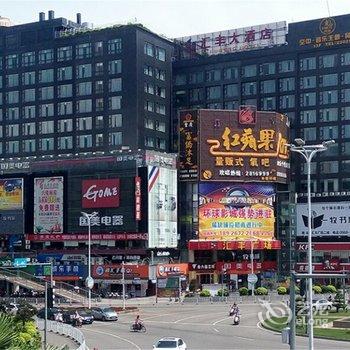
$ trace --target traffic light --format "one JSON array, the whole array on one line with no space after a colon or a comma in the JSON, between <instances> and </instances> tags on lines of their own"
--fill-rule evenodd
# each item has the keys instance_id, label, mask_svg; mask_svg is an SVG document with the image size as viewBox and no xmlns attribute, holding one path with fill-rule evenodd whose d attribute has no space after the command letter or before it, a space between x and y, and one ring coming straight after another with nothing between
<instances>
[{"instance_id":1,"label":"traffic light","mask_svg":"<svg viewBox=\"0 0 350 350\"><path fill-rule=\"evenodd\" d=\"M306 291L306 279L302 278L300 282L300 295L303 296L305 295Z\"/></svg>"},{"instance_id":2,"label":"traffic light","mask_svg":"<svg viewBox=\"0 0 350 350\"><path fill-rule=\"evenodd\" d=\"M47 307L49 308L53 308L53 304L54 300L53 295L54 297L53 293L53 289L52 287L48 287L47 290Z\"/></svg>"}]
</instances>

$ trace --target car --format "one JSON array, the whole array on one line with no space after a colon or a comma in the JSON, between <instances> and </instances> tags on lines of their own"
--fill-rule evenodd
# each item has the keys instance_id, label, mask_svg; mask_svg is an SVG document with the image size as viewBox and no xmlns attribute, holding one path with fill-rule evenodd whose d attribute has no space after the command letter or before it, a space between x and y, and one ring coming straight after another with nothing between
<instances>
[{"instance_id":1,"label":"car","mask_svg":"<svg viewBox=\"0 0 350 350\"><path fill-rule=\"evenodd\" d=\"M110 321L117 321L118 319L118 315L116 311L111 307L107 306L100 306L102 307L97 307L92 309L92 315L93 315L95 320Z\"/></svg>"},{"instance_id":2,"label":"car","mask_svg":"<svg viewBox=\"0 0 350 350\"><path fill-rule=\"evenodd\" d=\"M48 308L47 311L47 319L51 320L55 320L55 318L58 313L62 313L62 310L58 308L54 307L52 308ZM38 310L37 317L40 318L45 318L45 308Z\"/></svg>"},{"instance_id":3,"label":"car","mask_svg":"<svg viewBox=\"0 0 350 350\"><path fill-rule=\"evenodd\" d=\"M17 312L19 308L19 305L15 303L9 303L6 307L7 312L10 314L15 315Z\"/></svg>"},{"instance_id":4,"label":"car","mask_svg":"<svg viewBox=\"0 0 350 350\"><path fill-rule=\"evenodd\" d=\"M313 300L312 304L312 308L314 311L318 311L331 310L333 306L333 304L332 302L325 299L320 299L318 300Z\"/></svg>"},{"instance_id":5,"label":"car","mask_svg":"<svg viewBox=\"0 0 350 350\"><path fill-rule=\"evenodd\" d=\"M82 319L82 323L85 324L92 324L94 320L94 316L93 316L92 312L84 310L71 310L63 312L63 322L66 323L70 324L73 323L73 318L74 320L76 311L78 311L79 314Z\"/></svg>"},{"instance_id":6,"label":"car","mask_svg":"<svg viewBox=\"0 0 350 350\"><path fill-rule=\"evenodd\" d=\"M185 350L187 349L187 345L186 344L181 338L169 337L159 339L153 346L153 349L170 349L181 350Z\"/></svg>"}]
</instances>

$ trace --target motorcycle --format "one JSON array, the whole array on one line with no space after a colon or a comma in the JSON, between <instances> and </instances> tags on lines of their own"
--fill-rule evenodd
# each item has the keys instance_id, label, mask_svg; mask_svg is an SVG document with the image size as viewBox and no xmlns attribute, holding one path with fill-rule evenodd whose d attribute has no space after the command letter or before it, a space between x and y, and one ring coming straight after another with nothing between
<instances>
[{"instance_id":1,"label":"motorcycle","mask_svg":"<svg viewBox=\"0 0 350 350\"><path fill-rule=\"evenodd\" d=\"M144 333L146 332L146 328L143 323L139 324L137 324L133 323L130 328L130 331L135 332L140 332Z\"/></svg>"},{"instance_id":2,"label":"motorcycle","mask_svg":"<svg viewBox=\"0 0 350 350\"><path fill-rule=\"evenodd\" d=\"M80 317L78 318L74 318L72 321L73 328L74 327L78 327L76 328L82 327L82 325L83 323L81 318Z\"/></svg>"},{"instance_id":3,"label":"motorcycle","mask_svg":"<svg viewBox=\"0 0 350 350\"><path fill-rule=\"evenodd\" d=\"M233 325L239 325L240 321L240 315L237 313L236 312L233 316Z\"/></svg>"}]
</instances>

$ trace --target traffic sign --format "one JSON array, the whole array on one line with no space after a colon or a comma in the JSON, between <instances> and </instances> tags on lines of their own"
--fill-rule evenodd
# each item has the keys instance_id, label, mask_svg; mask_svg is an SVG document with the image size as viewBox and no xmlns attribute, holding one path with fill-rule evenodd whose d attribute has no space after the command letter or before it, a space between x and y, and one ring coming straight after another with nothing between
<instances>
[{"instance_id":1,"label":"traffic sign","mask_svg":"<svg viewBox=\"0 0 350 350\"><path fill-rule=\"evenodd\" d=\"M14 267L27 267L27 258L15 258L13 264Z\"/></svg>"},{"instance_id":2,"label":"traffic sign","mask_svg":"<svg viewBox=\"0 0 350 350\"><path fill-rule=\"evenodd\" d=\"M85 281L85 284L87 288L92 289L94 285L94 281L92 277L87 277Z\"/></svg>"},{"instance_id":3,"label":"traffic sign","mask_svg":"<svg viewBox=\"0 0 350 350\"><path fill-rule=\"evenodd\" d=\"M248 275L247 279L248 283L252 284L256 284L258 280L258 278L256 274L248 274Z\"/></svg>"}]
</instances>

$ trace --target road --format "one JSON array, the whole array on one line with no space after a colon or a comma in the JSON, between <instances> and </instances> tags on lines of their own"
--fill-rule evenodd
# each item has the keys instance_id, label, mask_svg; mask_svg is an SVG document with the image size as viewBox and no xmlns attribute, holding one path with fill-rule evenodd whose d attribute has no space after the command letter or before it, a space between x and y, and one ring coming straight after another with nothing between
<instances>
[{"instance_id":1,"label":"road","mask_svg":"<svg viewBox=\"0 0 350 350\"><path fill-rule=\"evenodd\" d=\"M138 333L130 332L130 326L135 317L136 313L120 314L118 322L103 322L95 321L93 325L87 325L82 328L90 350L128 349L135 350L152 349L152 345L161 337L170 336L180 337L186 342L188 349L221 349L236 349L255 350L274 349L278 350L289 349L288 345L282 344L281 335L261 328L257 314L261 309L260 304L244 304L240 305L242 315L241 324L237 326L232 326L232 319L227 316L229 305L217 303L211 304L185 304L180 305L170 304L142 305L138 313L148 329L146 333ZM342 350L349 349L349 343L332 341L320 339L315 339L315 349L332 349ZM297 349L307 349L307 338L297 337Z\"/></svg>"}]
</instances>

